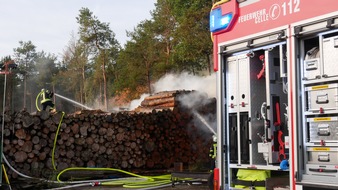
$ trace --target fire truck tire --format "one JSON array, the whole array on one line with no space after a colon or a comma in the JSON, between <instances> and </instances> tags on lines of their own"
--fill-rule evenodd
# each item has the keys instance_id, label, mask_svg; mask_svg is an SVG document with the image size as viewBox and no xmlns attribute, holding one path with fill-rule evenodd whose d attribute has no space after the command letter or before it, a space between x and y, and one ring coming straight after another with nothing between
<instances>
[{"instance_id":1,"label":"fire truck tire","mask_svg":"<svg viewBox=\"0 0 338 190\"><path fill-rule=\"evenodd\" d=\"M213 190L214 189L213 185L214 187L214 171L213 171L209 174L208 181L208 186L210 190Z\"/></svg>"}]
</instances>

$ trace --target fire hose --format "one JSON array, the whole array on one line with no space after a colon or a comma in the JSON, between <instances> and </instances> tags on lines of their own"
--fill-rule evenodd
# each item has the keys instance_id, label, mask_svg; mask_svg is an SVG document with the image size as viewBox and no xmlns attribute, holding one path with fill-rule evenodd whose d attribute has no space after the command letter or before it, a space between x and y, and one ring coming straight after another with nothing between
<instances>
[{"instance_id":1,"label":"fire hose","mask_svg":"<svg viewBox=\"0 0 338 190\"><path fill-rule=\"evenodd\" d=\"M38 178L26 175L18 171L14 168L10 164L6 158L3 153L4 161L10 169L21 177L39 181L47 183L60 184L68 184L62 187L52 188L53 190L66 189L77 187L94 186L110 186L117 185L122 186L126 188L143 188L144 190L148 189L152 189L162 187L166 185L168 187L171 182L170 175L155 176L150 177L138 175L133 173L118 169L110 168L68 168L60 172L57 176L57 180L49 180L41 178ZM99 171L103 170L108 171L115 171L119 172L133 176L134 177L129 177L114 179L87 180L77 181L62 181L59 179L62 174L71 170L94 170Z\"/></svg>"},{"instance_id":2,"label":"fire hose","mask_svg":"<svg viewBox=\"0 0 338 190\"><path fill-rule=\"evenodd\" d=\"M42 95L43 91L42 91L37 95L36 100L36 107L38 111L42 111L41 110L38 103L39 97Z\"/></svg>"},{"instance_id":3,"label":"fire hose","mask_svg":"<svg viewBox=\"0 0 338 190\"><path fill-rule=\"evenodd\" d=\"M67 168L58 173L57 180L50 180L29 176L18 171L12 166L10 164L6 158L3 153L4 161L10 169L21 177L39 181L47 183L60 184L68 184L65 186L54 188L50 188L54 190L67 189L76 187L95 186L121 186L125 188L135 188L147 190L159 188L172 185L171 175L148 176L144 176L129 172L120 169L110 168L85 168L83 167ZM71 170L84 171L111 171L123 173L134 177L128 177L113 179L99 179L93 180L71 181L61 181L60 176L66 172ZM185 180L192 180L187 178Z\"/></svg>"},{"instance_id":4,"label":"fire hose","mask_svg":"<svg viewBox=\"0 0 338 190\"><path fill-rule=\"evenodd\" d=\"M61 124L63 120L63 118L65 114L65 112L62 112L62 115L57 128L56 134L54 140L52 152L52 165L54 170L56 170L55 161L55 151L58 134L61 126ZM43 94L41 93L45 93L42 91L37 95L36 100L36 107L38 111L42 111L41 110L39 107L38 103L39 97Z\"/></svg>"}]
</instances>

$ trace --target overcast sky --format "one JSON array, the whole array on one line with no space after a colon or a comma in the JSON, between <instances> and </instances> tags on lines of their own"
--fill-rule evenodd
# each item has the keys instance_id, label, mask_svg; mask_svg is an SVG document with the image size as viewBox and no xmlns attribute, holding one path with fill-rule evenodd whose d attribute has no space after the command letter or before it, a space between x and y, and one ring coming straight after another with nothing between
<instances>
[{"instance_id":1,"label":"overcast sky","mask_svg":"<svg viewBox=\"0 0 338 190\"><path fill-rule=\"evenodd\" d=\"M129 0L125 1L119 0L0 0L0 8L1 12L0 21L0 58L9 55L13 56L13 49L19 47L19 41L31 41L36 46L36 50L54 54L60 58L64 50L71 38L72 33L77 34L79 26L76 21L76 17L79 15L79 11L82 7L86 7L102 22L109 23L111 30L116 34L116 38L120 43L123 46L128 39L126 35L126 31L132 31L141 21L151 18L150 11L154 10L155 6L156 0Z\"/></svg>"}]
</instances>

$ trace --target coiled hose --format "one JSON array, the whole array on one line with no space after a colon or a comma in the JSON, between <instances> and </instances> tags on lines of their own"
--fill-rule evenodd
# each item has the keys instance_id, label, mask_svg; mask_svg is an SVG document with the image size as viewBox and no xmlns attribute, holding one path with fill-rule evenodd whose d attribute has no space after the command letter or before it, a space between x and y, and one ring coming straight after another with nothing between
<instances>
[{"instance_id":1,"label":"coiled hose","mask_svg":"<svg viewBox=\"0 0 338 190\"><path fill-rule=\"evenodd\" d=\"M21 177L46 183L51 183L55 184L66 185L65 186L54 188L49 189L51 190L68 189L78 187L102 186L121 186L125 188L135 188L147 190L160 188L165 187L172 185L171 176L170 174L166 175L154 176L144 176L118 169L110 168L80 168L82 167L68 168L61 171L57 176L57 180L49 180L41 178L38 178L26 175L18 171L13 167L10 164L6 158L3 153L4 161L13 172L17 173ZM128 177L113 179L99 179L93 180L71 181L61 181L60 178L61 175L68 171L73 171L71 170L84 171L113 171L122 173L127 174L134 177ZM185 179L188 180L190 179Z\"/></svg>"},{"instance_id":2,"label":"coiled hose","mask_svg":"<svg viewBox=\"0 0 338 190\"><path fill-rule=\"evenodd\" d=\"M157 187L159 186L168 185L172 183L170 174L166 175L152 176L144 176L129 172L128 172L124 170L112 168L86 168L76 167L74 168L68 168L60 172L57 176L57 181L62 182L64 182L60 180L60 176L64 174L65 172L70 171L110 171L117 172L129 175L135 177L133 178L125 178L117 179L106 181L101 182L91 183L91 186L121 186L125 188L139 188L137 189L144 188Z\"/></svg>"}]
</instances>

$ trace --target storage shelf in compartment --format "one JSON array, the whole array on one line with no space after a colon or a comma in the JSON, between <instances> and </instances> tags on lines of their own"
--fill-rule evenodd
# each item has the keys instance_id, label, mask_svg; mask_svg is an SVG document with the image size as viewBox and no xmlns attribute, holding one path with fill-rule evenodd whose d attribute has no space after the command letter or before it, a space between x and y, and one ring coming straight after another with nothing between
<instances>
[{"instance_id":1,"label":"storage shelf in compartment","mask_svg":"<svg viewBox=\"0 0 338 190\"><path fill-rule=\"evenodd\" d=\"M307 146L305 147L324 147L324 146L320 145L320 142L308 142L304 144ZM325 141L325 148L326 147L338 147L338 141L336 142L329 142Z\"/></svg>"},{"instance_id":2,"label":"storage shelf in compartment","mask_svg":"<svg viewBox=\"0 0 338 190\"><path fill-rule=\"evenodd\" d=\"M309 86L320 85L324 83L337 83L338 81L338 77L330 77L328 78L315 79L311 80L302 80L303 85Z\"/></svg>"},{"instance_id":3,"label":"storage shelf in compartment","mask_svg":"<svg viewBox=\"0 0 338 190\"><path fill-rule=\"evenodd\" d=\"M322 186L325 187L338 187L338 180L337 182L336 177L328 176L323 176L307 174L304 174L303 173L301 182L297 182L297 184L310 185L314 185L318 187Z\"/></svg>"},{"instance_id":4,"label":"storage shelf in compartment","mask_svg":"<svg viewBox=\"0 0 338 190\"><path fill-rule=\"evenodd\" d=\"M312 111L314 112L309 111L305 111L304 114L306 116L312 116L323 117L327 117L327 114L338 114L338 110L324 110L324 113L319 113L319 109L318 111Z\"/></svg>"},{"instance_id":5,"label":"storage shelf in compartment","mask_svg":"<svg viewBox=\"0 0 338 190\"><path fill-rule=\"evenodd\" d=\"M235 169L257 169L266 170L287 171L285 170L281 170L279 164L278 166L272 165L249 165L245 164L241 165L234 164L230 164L229 167Z\"/></svg>"}]
</instances>

